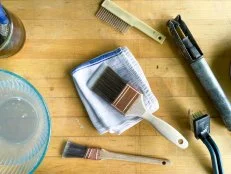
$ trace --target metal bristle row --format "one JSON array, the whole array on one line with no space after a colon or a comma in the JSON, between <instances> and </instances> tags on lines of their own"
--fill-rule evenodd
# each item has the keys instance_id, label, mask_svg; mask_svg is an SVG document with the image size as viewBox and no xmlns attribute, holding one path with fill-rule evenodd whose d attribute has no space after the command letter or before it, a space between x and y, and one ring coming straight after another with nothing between
<instances>
[{"instance_id":1,"label":"metal bristle row","mask_svg":"<svg viewBox=\"0 0 231 174\"><path fill-rule=\"evenodd\" d=\"M201 111L199 111L197 112L192 114L193 120L198 118L204 115Z\"/></svg>"},{"instance_id":2,"label":"metal bristle row","mask_svg":"<svg viewBox=\"0 0 231 174\"><path fill-rule=\"evenodd\" d=\"M195 120L200 117L204 115L201 111L197 111L199 112L196 112L190 115L190 126L192 130L194 129L193 122Z\"/></svg>"},{"instance_id":3,"label":"metal bristle row","mask_svg":"<svg viewBox=\"0 0 231 174\"><path fill-rule=\"evenodd\" d=\"M96 14L96 18L97 17L102 20L110 24L111 25L117 30L123 33L125 33L131 26L122 20L118 17L113 14L103 7L101 7Z\"/></svg>"}]
</instances>

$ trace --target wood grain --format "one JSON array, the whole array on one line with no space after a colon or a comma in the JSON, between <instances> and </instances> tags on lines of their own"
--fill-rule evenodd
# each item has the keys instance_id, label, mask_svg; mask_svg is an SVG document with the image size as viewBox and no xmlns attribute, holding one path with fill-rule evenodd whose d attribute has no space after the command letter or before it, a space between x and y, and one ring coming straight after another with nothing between
<instances>
[{"instance_id":1,"label":"wood grain","mask_svg":"<svg viewBox=\"0 0 231 174\"><path fill-rule=\"evenodd\" d=\"M224 163L225 173L231 172L231 140L231 133L226 130L218 114L192 72L168 36L166 25L167 20L181 14L193 33L202 49L206 59L229 97L231 97L231 92L230 88L231 82L228 75L231 53L231 1L227 0L154 0L115 0L116 3L167 36L167 40L162 46L135 29L131 29L124 35L116 31L112 27L97 19L95 14L102 0L2 0L4 5L21 18L26 28L27 38L23 49L13 57L0 60L1 68L9 70L21 75L30 81L41 93L48 104L52 119L52 134L51 141L47 155L36 173L41 174L75 173L88 174L190 174L203 174L211 173L211 164L208 151L201 142L195 139L189 128L188 114L198 110L209 112L212 116L211 133L220 148ZM70 75L71 70L79 64L103 53L114 49L120 46L127 46L138 60L143 69L153 91L160 103L160 108L155 114L178 129L189 141L190 145L188 149L182 150L173 145L153 129L147 122L143 121L119 136L107 134L100 136L91 123L76 91ZM66 139L82 144L100 147L110 151L128 153L139 155L149 155L153 157L168 158L173 162L173 166L162 166L116 161L94 161L78 159L62 159L60 155Z\"/></svg>"}]
</instances>

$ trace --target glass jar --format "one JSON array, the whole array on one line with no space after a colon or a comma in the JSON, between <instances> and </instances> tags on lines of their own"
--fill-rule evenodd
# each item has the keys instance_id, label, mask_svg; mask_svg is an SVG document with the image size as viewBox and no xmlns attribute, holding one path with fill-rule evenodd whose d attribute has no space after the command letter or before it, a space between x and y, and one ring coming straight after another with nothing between
<instances>
[{"instance_id":1,"label":"glass jar","mask_svg":"<svg viewBox=\"0 0 231 174\"><path fill-rule=\"evenodd\" d=\"M5 11L9 20L9 29L7 37L4 40L0 45L0 58L6 58L11 56L15 54L23 47L25 40L26 36L25 31L23 24L19 18L5 8L4 9Z\"/></svg>"}]
</instances>

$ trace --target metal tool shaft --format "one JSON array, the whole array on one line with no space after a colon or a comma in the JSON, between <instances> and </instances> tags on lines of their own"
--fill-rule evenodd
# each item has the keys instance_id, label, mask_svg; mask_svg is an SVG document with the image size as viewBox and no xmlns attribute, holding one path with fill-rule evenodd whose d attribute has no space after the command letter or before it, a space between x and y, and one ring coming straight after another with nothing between
<instances>
[{"instance_id":1,"label":"metal tool shaft","mask_svg":"<svg viewBox=\"0 0 231 174\"><path fill-rule=\"evenodd\" d=\"M206 61L203 57L200 59L199 59L191 64L191 66L199 80L200 80L200 82L209 95L211 99L215 105L217 110L218 110L221 115L224 122L228 129L231 130L231 105L229 101L221 87L217 80Z\"/></svg>"}]
</instances>

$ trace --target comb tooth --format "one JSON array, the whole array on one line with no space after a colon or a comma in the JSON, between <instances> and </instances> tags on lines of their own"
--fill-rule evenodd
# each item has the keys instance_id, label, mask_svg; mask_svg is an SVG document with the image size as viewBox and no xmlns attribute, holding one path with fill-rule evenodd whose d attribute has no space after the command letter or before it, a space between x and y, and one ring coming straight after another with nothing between
<instances>
[{"instance_id":1,"label":"comb tooth","mask_svg":"<svg viewBox=\"0 0 231 174\"><path fill-rule=\"evenodd\" d=\"M112 14L112 18L111 16L112 20L109 22L115 29L120 30L119 26L120 20L121 19L119 19Z\"/></svg>"},{"instance_id":2,"label":"comb tooth","mask_svg":"<svg viewBox=\"0 0 231 174\"><path fill-rule=\"evenodd\" d=\"M106 15L104 8L101 7L97 13L96 16L100 19L105 20L103 19L107 16Z\"/></svg>"},{"instance_id":3,"label":"comb tooth","mask_svg":"<svg viewBox=\"0 0 231 174\"><path fill-rule=\"evenodd\" d=\"M114 21L116 20L115 16L111 13L110 12L107 18L108 22L108 23L114 27L116 27L116 23Z\"/></svg>"},{"instance_id":4,"label":"comb tooth","mask_svg":"<svg viewBox=\"0 0 231 174\"><path fill-rule=\"evenodd\" d=\"M109 21L111 18L112 14L108 12L105 8L103 8L104 18L101 19L105 21L105 22L109 22Z\"/></svg>"},{"instance_id":5,"label":"comb tooth","mask_svg":"<svg viewBox=\"0 0 231 174\"><path fill-rule=\"evenodd\" d=\"M124 22L120 20L119 20L117 24L117 27L120 32L124 31L123 30Z\"/></svg>"},{"instance_id":6,"label":"comb tooth","mask_svg":"<svg viewBox=\"0 0 231 174\"><path fill-rule=\"evenodd\" d=\"M130 27L129 25L127 26L126 27L124 32L127 32Z\"/></svg>"},{"instance_id":7,"label":"comb tooth","mask_svg":"<svg viewBox=\"0 0 231 174\"><path fill-rule=\"evenodd\" d=\"M101 8L97 11L96 16L98 18L100 18L101 17L103 12L102 8Z\"/></svg>"},{"instance_id":8,"label":"comb tooth","mask_svg":"<svg viewBox=\"0 0 231 174\"><path fill-rule=\"evenodd\" d=\"M118 18L115 18L113 21L113 26L116 28L120 28L120 22Z\"/></svg>"},{"instance_id":9,"label":"comb tooth","mask_svg":"<svg viewBox=\"0 0 231 174\"><path fill-rule=\"evenodd\" d=\"M106 9L103 7L101 7L96 14L96 18L97 17L102 20L110 24L111 25L117 30L123 33L127 31L130 26L131 25L129 25L118 17L110 12Z\"/></svg>"},{"instance_id":10,"label":"comb tooth","mask_svg":"<svg viewBox=\"0 0 231 174\"><path fill-rule=\"evenodd\" d=\"M110 20L107 22L110 24L116 29L120 29L118 27L118 22L119 22L117 18L116 19L112 13L109 17L110 17Z\"/></svg>"},{"instance_id":11,"label":"comb tooth","mask_svg":"<svg viewBox=\"0 0 231 174\"><path fill-rule=\"evenodd\" d=\"M122 28L121 27L122 25L120 21L117 21L116 25L115 26L116 29L120 32L122 32Z\"/></svg>"},{"instance_id":12,"label":"comb tooth","mask_svg":"<svg viewBox=\"0 0 231 174\"><path fill-rule=\"evenodd\" d=\"M122 23L120 19L118 21L118 27L119 31L123 33L123 27L125 24L122 20Z\"/></svg>"},{"instance_id":13,"label":"comb tooth","mask_svg":"<svg viewBox=\"0 0 231 174\"><path fill-rule=\"evenodd\" d=\"M101 19L106 22L110 24L112 23L109 21L111 21L113 17L111 13L108 13L108 11L104 9L103 8L103 13L104 13L103 17Z\"/></svg>"},{"instance_id":14,"label":"comb tooth","mask_svg":"<svg viewBox=\"0 0 231 174\"><path fill-rule=\"evenodd\" d=\"M127 32L127 31L131 26L126 23L124 23L123 26L123 33Z\"/></svg>"},{"instance_id":15,"label":"comb tooth","mask_svg":"<svg viewBox=\"0 0 231 174\"><path fill-rule=\"evenodd\" d=\"M96 17L101 16L102 11L101 8L96 12Z\"/></svg>"},{"instance_id":16,"label":"comb tooth","mask_svg":"<svg viewBox=\"0 0 231 174\"><path fill-rule=\"evenodd\" d=\"M128 27L129 27L129 25L125 23L121 23L121 25L120 32L125 33L126 32Z\"/></svg>"},{"instance_id":17,"label":"comb tooth","mask_svg":"<svg viewBox=\"0 0 231 174\"><path fill-rule=\"evenodd\" d=\"M104 8L101 8L102 12L102 14L103 15L99 16L102 20L106 21L105 20L107 16L107 14Z\"/></svg>"},{"instance_id":18,"label":"comb tooth","mask_svg":"<svg viewBox=\"0 0 231 174\"><path fill-rule=\"evenodd\" d=\"M121 25L121 30L123 34L125 32L126 24L125 26L122 22Z\"/></svg>"},{"instance_id":19,"label":"comb tooth","mask_svg":"<svg viewBox=\"0 0 231 174\"><path fill-rule=\"evenodd\" d=\"M96 17L101 19L102 18L104 17L104 13L102 8L97 12Z\"/></svg>"},{"instance_id":20,"label":"comb tooth","mask_svg":"<svg viewBox=\"0 0 231 174\"><path fill-rule=\"evenodd\" d=\"M119 22L118 27L121 33L122 32L123 34L124 30L124 23L123 22Z\"/></svg>"},{"instance_id":21,"label":"comb tooth","mask_svg":"<svg viewBox=\"0 0 231 174\"><path fill-rule=\"evenodd\" d=\"M125 33L129 27L130 26L128 26L125 24L123 24L123 31L121 32Z\"/></svg>"}]
</instances>

